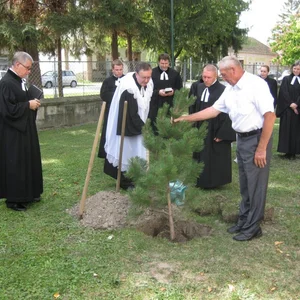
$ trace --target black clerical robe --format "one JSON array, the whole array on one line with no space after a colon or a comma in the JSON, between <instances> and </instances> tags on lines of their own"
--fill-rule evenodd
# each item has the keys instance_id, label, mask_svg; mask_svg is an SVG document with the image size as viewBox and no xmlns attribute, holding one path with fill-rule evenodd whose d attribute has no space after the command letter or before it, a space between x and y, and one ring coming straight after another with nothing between
<instances>
[{"instance_id":1,"label":"black clerical robe","mask_svg":"<svg viewBox=\"0 0 300 300\"><path fill-rule=\"evenodd\" d=\"M207 188L213 188L232 182L231 151L231 142L236 140L236 135L231 126L231 121L226 113L220 113L217 117L204 122L208 122L208 128L207 135L205 139L204 149L200 152L194 153L193 158L198 162L204 162L204 168L197 180L196 187ZM207 103L204 96L202 100L201 98L205 95L206 86L202 83L198 82L193 83L190 90L190 94L197 97L194 104L189 109L190 114L203 110L213 105L223 92L226 87L217 81L208 88L209 95ZM203 120L195 123L195 127L199 128L204 124ZM215 142L214 138L222 139L222 142Z\"/></svg>"},{"instance_id":2,"label":"black clerical robe","mask_svg":"<svg viewBox=\"0 0 300 300\"><path fill-rule=\"evenodd\" d=\"M7 73L0 82L0 198L6 198L8 203L24 203L33 201L34 198L39 198L43 191L43 184L41 160L40 149L36 125L36 111L29 109L29 97L28 92L22 89L22 79L9 69Z\"/></svg>"},{"instance_id":3,"label":"black clerical robe","mask_svg":"<svg viewBox=\"0 0 300 300\"><path fill-rule=\"evenodd\" d=\"M277 151L282 153L291 154L300 154L300 120L299 115L295 114L293 110L290 108L290 104L295 103L300 107L300 85L296 79L293 85L291 83L294 75L292 74L283 78L279 91L276 112L277 117L280 117L279 138ZM300 109L298 108L299 113L300 113Z\"/></svg>"},{"instance_id":4,"label":"black clerical robe","mask_svg":"<svg viewBox=\"0 0 300 300\"><path fill-rule=\"evenodd\" d=\"M128 101L127 112L125 127L125 136L134 136L141 135L142 133L142 128L145 124L140 117L138 113L138 106L137 101L132 94L125 90L122 94L120 98L119 107L118 123L117 130L117 135L121 135L122 124L124 105L125 101Z\"/></svg>"},{"instance_id":5,"label":"black clerical robe","mask_svg":"<svg viewBox=\"0 0 300 300\"><path fill-rule=\"evenodd\" d=\"M164 79L161 79L161 75L163 71L158 67L152 69L152 78L154 87L150 105L149 117L154 128L156 131L154 124L156 120L158 109L162 107L166 102L171 108L173 105L173 101L174 95L165 97L159 96L159 90L167 88L171 88L175 91L181 89L183 85L182 80L180 75L175 69L169 68L165 71L168 76L168 80Z\"/></svg>"},{"instance_id":6,"label":"black clerical robe","mask_svg":"<svg viewBox=\"0 0 300 300\"><path fill-rule=\"evenodd\" d=\"M100 98L104 101L106 102L106 108L105 110L103 123L102 130L99 147L98 156L98 157L102 158L106 158L106 153L104 149L104 147L106 140L105 136L106 136L107 121L109 112L110 105L115 91L117 87L118 83L120 79L112 75L104 80L100 90ZM124 75L120 76L123 77Z\"/></svg>"},{"instance_id":7,"label":"black clerical robe","mask_svg":"<svg viewBox=\"0 0 300 300\"><path fill-rule=\"evenodd\" d=\"M277 99L278 89L277 81L274 79L268 76L264 79L266 81L269 87L270 92L273 97L274 101L273 104L275 109L277 103Z\"/></svg>"}]
</instances>

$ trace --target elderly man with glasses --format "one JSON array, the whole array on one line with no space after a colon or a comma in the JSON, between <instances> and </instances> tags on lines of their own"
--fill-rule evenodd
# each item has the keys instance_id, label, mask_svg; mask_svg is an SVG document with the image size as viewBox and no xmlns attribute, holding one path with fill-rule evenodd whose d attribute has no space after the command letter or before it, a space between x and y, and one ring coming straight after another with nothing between
<instances>
[{"instance_id":1,"label":"elderly man with glasses","mask_svg":"<svg viewBox=\"0 0 300 300\"><path fill-rule=\"evenodd\" d=\"M43 186L42 171L40 149L36 125L36 114L40 104L40 100L31 98L26 86L26 78L30 73L33 61L32 57L27 52L16 52L12 61L12 65L0 82L0 198L5 198L7 207L16 211L25 211L27 203L40 201L40 197L43 191Z\"/></svg>"}]
</instances>

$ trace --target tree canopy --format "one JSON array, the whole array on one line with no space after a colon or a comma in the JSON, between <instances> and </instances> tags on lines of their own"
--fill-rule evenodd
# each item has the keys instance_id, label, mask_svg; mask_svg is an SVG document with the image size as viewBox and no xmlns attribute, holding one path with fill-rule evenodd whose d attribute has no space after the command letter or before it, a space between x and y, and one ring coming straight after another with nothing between
<instances>
[{"instance_id":1,"label":"tree canopy","mask_svg":"<svg viewBox=\"0 0 300 300\"><path fill-rule=\"evenodd\" d=\"M132 59L132 50L141 50L145 49L156 52L171 52L171 36L170 32L171 22L170 18L171 8L169 0L50 0L39 1L29 0L12 0L2 1L0 27L0 48L7 48L11 53L18 49L25 50L24 41L35 41L37 50L46 53L59 55L61 45L71 50L73 54L78 55L82 53L90 54L110 50L113 59L118 57L118 46L122 43L126 45L128 59ZM240 13L248 8L248 4L242 0L200 0L174 0L174 22L175 58L183 58L192 57L200 61L215 61L221 56L226 55L228 47L233 47L236 51L240 49L247 30L238 28ZM29 13L21 14L25 10Z\"/></svg>"},{"instance_id":2,"label":"tree canopy","mask_svg":"<svg viewBox=\"0 0 300 300\"><path fill-rule=\"evenodd\" d=\"M279 53L278 57L274 60L284 65L290 65L300 58L300 7L300 0L289 0L285 3L284 12L280 16L281 20L277 23L272 32L272 36L270 40L270 44L272 51Z\"/></svg>"},{"instance_id":3,"label":"tree canopy","mask_svg":"<svg viewBox=\"0 0 300 300\"><path fill-rule=\"evenodd\" d=\"M212 0L195 1L187 0L174 0L174 22L175 32L174 36L175 42L175 59L179 57L183 58L192 57L198 60L207 61L215 61L222 55L227 54L228 47L232 46L235 51L241 49L241 45L248 30L238 28L240 13L248 8L248 4L241 0L224 0L226 1ZM162 0L150 0L149 16L148 21L152 29L146 37L145 41L145 45L160 52L164 51L170 53L171 38L170 31L170 1Z\"/></svg>"}]
</instances>

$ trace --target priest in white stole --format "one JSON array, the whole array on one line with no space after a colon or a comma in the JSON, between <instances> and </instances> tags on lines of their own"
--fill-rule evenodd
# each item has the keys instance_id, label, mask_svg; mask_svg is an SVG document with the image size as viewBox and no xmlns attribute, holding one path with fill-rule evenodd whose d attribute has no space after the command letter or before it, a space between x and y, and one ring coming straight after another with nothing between
<instances>
[{"instance_id":1,"label":"priest in white stole","mask_svg":"<svg viewBox=\"0 0 300 300\"><path fill-rule=\"evenodd\" d=\"M112 101L109 113L107 126L105 150L107 154L104 166L104 172L114 178L117 179L117 168L119 164L119 156L121 136L121 130L124 102L128 102L126 121L124 142L121 169L122 175L120 184L121 188L126 189L133 186L133 183L123 175L129 168L130 159L137 156L146 160L146 149L143 144L142 128L146 122L149 112L150 102L153 91L153 83L151 78L152 72L152 68L148 63L140 62L136 67L136 71L129 73L120 80L120 83L115 92Z\"/></svg>"}]
</instances>

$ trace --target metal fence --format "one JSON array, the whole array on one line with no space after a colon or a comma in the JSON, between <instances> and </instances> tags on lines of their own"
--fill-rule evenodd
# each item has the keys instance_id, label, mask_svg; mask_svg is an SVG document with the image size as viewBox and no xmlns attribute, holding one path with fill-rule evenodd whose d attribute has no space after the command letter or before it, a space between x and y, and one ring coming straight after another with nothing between
<instances>
[{"instance_id":1,"label":"metal fence","mask_svg":"<svg viewBox=\"0 0 300 300\"><path fill-rule=\"evenodd\" d=\"M63 92L63 97L76 96L80 96L99 95L101 86L104 79L111 75L111 61L61 61L62 70ZM57 76L58 62L54 60L52 61L45 61L35 62L33 70L30 79L30 83L37 84L43 83L44 98L54 98L58 96ZM205 64L190 61L176 62L174 67L182 76L184 86L188 88L190 87L191 83L199 79ZM287 73L288 67L276 65L270 65L270 75L279 81L284 71ZM249 72L255 74L259 74L260 65L253 64L255 65L244 65L244 69ZM124 62L124 74L131 71L134 71L137 61L130 62ZM157 62L149 62L153 68L157 66ZM7 68L8 63L5 63L5 67L0 65L0 69ZM36 69L39 65L40 72ZM41 78L37 78L41 75Z\"/></svg>"},{"instance_id":2,"label":"metal fence","mask_svg":"<svg viewBox=\"0 0 300 300\"><path fill-rule=\"evenodd\" d=\"M63 93L64 97L75 96L80 96L99 95L101 86L105 78L111 76L111 61L61 61L62 69L62 73ZM48 61L40 61L39 64L42 84L45 98L58 97L58 80L57 75L58 65L57 61L50 62ZM135 62L124 62L124 74L135 70L135 67L138 62L134 61ZM32 74L30 80L31 83L35 84L39 82L37 77L40 72L34 72L37 74ZM153 68L156 64L151 63Z\"/></svg>"}]
</instances>

